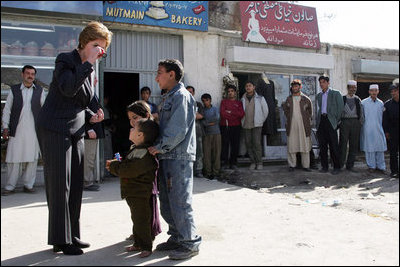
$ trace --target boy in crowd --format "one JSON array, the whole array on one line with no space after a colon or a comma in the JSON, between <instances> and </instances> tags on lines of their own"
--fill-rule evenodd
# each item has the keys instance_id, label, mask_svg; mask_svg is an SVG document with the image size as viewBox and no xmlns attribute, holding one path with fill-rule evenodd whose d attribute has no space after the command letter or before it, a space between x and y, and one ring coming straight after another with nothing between
<instances>
[{"instance_id":1,"label":"boy in crowd","mask_svg":"<svg viewBox=\"0 0 400 267\"><path fill-rule=\"evenodd\" d=\"M203 123L205 131L205 135L203 141L203 146L204 156L203 160L204 164L204 172L205 176L211 180L219 176L220 168L221 142L221 137L219 125L219 113L218 109L211 104L211 95L206 93L201 96L202 101L204 106L204 116Z\"/></svg>"}]
</instances>

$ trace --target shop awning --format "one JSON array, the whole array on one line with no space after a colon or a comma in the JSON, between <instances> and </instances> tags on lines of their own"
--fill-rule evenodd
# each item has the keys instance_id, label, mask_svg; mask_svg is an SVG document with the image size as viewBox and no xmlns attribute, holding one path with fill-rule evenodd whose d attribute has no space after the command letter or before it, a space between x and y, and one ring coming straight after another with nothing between
<instances>
[{"instance_id":1,"label":"shop awning","mask_svg":"<svg viewBox=\"0 0 400 267\"><path fill-rule=\"evenodd\" d=\"M234 46L232 47L227 47L226 56L227 63L231 66L237 64L251 64L284 68L297 69L324 70L334 69L334 57L330 55L321 54L305 52L299 52L270 49L260 48L242 47Z\"/></svg>"},{"instance_id":2,"label":"shop awning","mask_svg":"<svg viewBox=\"0 0 400 267\"><path fill-rule=\"evenodd\" d=\"M399 62L389 61L368 60L366 59L355 59L357 60L352 60L352 73L355 74L377 75L384 76L391 76L398 77L399 75Z\"/></svg>"}]
</instances>

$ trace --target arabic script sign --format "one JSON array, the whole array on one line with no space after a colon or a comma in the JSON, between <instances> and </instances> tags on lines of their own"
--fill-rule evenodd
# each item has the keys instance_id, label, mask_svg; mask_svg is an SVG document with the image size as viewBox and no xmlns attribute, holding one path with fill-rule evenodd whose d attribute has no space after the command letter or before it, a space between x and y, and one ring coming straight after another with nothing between
<instances>
[{"instance_id":1,"label":"arabic script sign","mask_svg":"<svg viewBox=\"0 0 400 267\"><path fill-rule=\"evenodd\" d=\"M104 8L103 15L104 21L109 21L134 24L141 24L172 28L176 28L200 31L208 31L208 1L104 1Z\"/></svg>"},{"instance_id":2,"label":"arabic script sign","mask_svg":"<svg viewBox=\"0 0 400 267\"><path fill-rule=\"evenodd\" d=\"M244 41L255 42L288 46L318 49L320 48L319 32L316 12L315 8L291 4L282 2L262 1L240 1L241 18L242 28L242 37Z\"/></svg>"}]
</instances>

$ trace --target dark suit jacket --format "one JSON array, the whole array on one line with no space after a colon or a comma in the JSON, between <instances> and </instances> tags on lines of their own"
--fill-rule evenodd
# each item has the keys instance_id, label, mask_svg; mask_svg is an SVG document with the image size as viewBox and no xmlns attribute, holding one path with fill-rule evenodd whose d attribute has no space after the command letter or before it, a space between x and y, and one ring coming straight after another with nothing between
<instances>
[{"instance_id":1,"label":"dark suit jacket","mask_svg":"<svg viewBox=\"0 0 400 267\"><path fill-rule=\"evenodd\" d=\"M54 131L68 135L83 136L85 132L85 116L90 117L95 114L88 108L89 103L99 107L99 103L92 89L90 82L90 76L93 70L93 65L88 62L82 63L81 59L76 49L71 52L59 54L56 59L54 72L48 95L42 108L39 115L39 126L51 131Z\"/></svg>"}]
</instances>

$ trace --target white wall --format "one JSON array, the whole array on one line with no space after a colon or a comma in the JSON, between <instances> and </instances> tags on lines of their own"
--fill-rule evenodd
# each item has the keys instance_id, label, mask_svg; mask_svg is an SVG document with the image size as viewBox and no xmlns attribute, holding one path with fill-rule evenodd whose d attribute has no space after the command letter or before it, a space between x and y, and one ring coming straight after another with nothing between
<instances>
[{"instance_id":1,"label":"white wall","mask_svg":"<svg viewBox=\"0 0 400 267\"><path fill-rule=\"evenodd\" d=\"M212 104L219 107L222 97L222 78L223 68L221 67L222 55L219 53L218 36L210 34L188 34L183 36L183 56L184 54L185 85L192 85L195 89L195 99L201 102L201 95L208 92L212 98Z\"/></svg>"}]
</instances>

